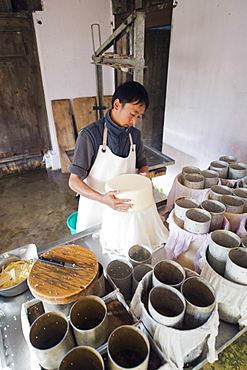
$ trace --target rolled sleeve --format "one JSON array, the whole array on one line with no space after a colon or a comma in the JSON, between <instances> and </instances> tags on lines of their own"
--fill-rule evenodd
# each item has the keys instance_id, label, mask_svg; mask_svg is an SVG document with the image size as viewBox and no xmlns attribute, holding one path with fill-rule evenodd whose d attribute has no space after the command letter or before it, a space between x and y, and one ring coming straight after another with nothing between
<instances>
[{"instance_id":1,"label":"rolled sleeve","mask_svg":"<svg viewBox=\"0 0 247 370\"><path fill-rule=\"evenodd\" d=\"M69 172L73 174L77 175L83 178L83 179L87 177L91 167L94 154L94 150L92 142L90 138L87 133L82 130L79 134L77 139L73 158L72 163L69 167Z\"/></svg>"}]
</instances>

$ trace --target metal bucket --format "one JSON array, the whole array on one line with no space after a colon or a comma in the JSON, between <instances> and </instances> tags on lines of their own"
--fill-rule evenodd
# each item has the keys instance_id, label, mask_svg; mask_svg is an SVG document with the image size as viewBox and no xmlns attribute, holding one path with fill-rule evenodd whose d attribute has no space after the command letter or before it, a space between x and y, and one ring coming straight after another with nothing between
<instances>
[{"instance_id":1,"label":"metal bucket","mask_svg":"<svg viewBox=\"0 0 247 370\"><path fill-rule=\"evenodd\" d=\"M183 228L184 226L185 215L187 210L192 208L196 208L200 206L200 202L196 199L189 197L180 197L175 200L174 209L174 219L176 223L179 227Z\"/></svg>"},{"instance_id":2,"label":"metal bucket","mask_svg":"<svg viewBox=\"0 0 247 370\"><path fill-rule=\"evenodd\" d=\"M200 174L200 169L198 167L192 166L187 166L182 168L181 183L184 184L184 180L186 175L189 174Z\"/></svg>"},{"instance_id":3,"label":"metal bucket","mask_svg":"<svg viewBox=\"0 0 247 370\"><path fill-rule=\"evenodd\" d=\"M108 323L107 308L103 300L96 296L85 296L78 300L72 307L70 313L70 322L73 329L74 334L76 342L78 346L90 346L94 348L97 348L104 343L105 343L109 334L108 329Z\"/></svg>"},{"instance_id":4,"label":"metal bucket","mask_svg":"<svg viewBox=\"0 0 247 370\"><path fill-rule=\"evenodd\" d=\"M56 304L48 303L44 301L42 301L44 309L44 310L46 313L51 312L60 312L64 314L66 316L68 316L71 308L74 303L74 302L69 303L65 304Z\"/></svg>"},{"instance_id":5,"label":"metal bucket","mask_svg":"<svg viewBox=\"0 0 247 370\"><path fill-rule=\"evenodd\" d=\"M243 213L244 207L244 201L240 198L233 195L223 195L220 200L225 206L226 208L226 212L237 214L239 214Z\"/></svg>"},{"instance_id":6,"label":"metal bucket","mask_svg":"<svg viewBox=\"0 0 247 370\"><path fill-rule=\"evenodd\" d=\"M243 247L247 248L247 234L245 235L241 238L241 243Z\"/></svg>"},{"instance_id":7,"label":"metal bucket","mask_svg":"<svg viewBox=\"0 0 247 370\"><path fill-rule=\"evenodd\" d=\"M148 303L148 307L149 313L154 320L163 325L170 327L177 328L181 328L183 324L184 317L186 305L185 299L181 293L176 289L172 287L167 285L168 286L156 286L152 288L149 294Z\"/></svg>"},{"instance_id":8,"label":"metal bucket","mask_svg":"<svg viewBox=\"0 0 247 370\"><path fill-rule=\"evenodd\" d=\"M102 264L98 263L99 267L99 273L98 278L93 287L87 294L88 295L95 295L99 297L103 297L105 294L105 281L104 270Z\"/></svg>"},{"instance_id":9,"label":"metal bucket","mask_svg":"<svg viewBox=\"0 0 247 370\"><path fill-rule=\"evenodd\" d=\"M119 327L112 332L108 340L107 352L108 356L108 365L110 370L121 370L130 368L134 370L147 370L148 366L150 350L150 345L147 337L140 329L133 326L128 325L124 325Z\"/></svg>"},{"instance_id":10,"label":"metal bucket","mask_svg":"<svg viewBox=\"0 0 247 370\"><path fill-rule=\"evenodd\" d=\"M218 172L211 170L203 170L205 171L201 171L201 175L205 176L204 177L204 188L210 188L214 185L217 185L219 180L219 176Z\"/></svg>"},{"instance_id":11,"label":"metal bucket","mask_svg":"<svg viewBox=\"0 0 247 370\"><path fill-rule=\"evenodd\" d=\"M211 218L211 214L207 211L203 209L199 209L195 208L196 209L191 209L186 212L185 217L184 225L184 229L192 233L201 234L208 233L210 228Z\"/></svg>"},{"instance_id":12,"label":"metal bucket","mask_svg":"<svg viewBox=\"0 0 247 370\"><path fill-rule=\"evenodd\" d=\"M237 162L229 164L228 175L229 179L239 179L244 177L247 176L247 164L245 163L240 162Z\"/></svg>"},{"instance_id":13,"label":"metal bucket","mask_svg":"<svg viewBox=\"0 0 247 370\"><path fill-rule=\"evenodd\" d=\"M186 301L186 307L184 319L183 323L186 329L192 329L198 327L202 325L207 321L215 307L216 301L215 299L216 295L214 290L208 281L200 277L190 277L184 281L181 287L181 291Z\"/></svg>"},{"instance_id":14,"label":"metal bucket","mask_svg":"<svg viewBox=\"0 0 247 370\"><path fill-rule=\"evenodd\" d=\"M224 161L230 164L231 163L235 162L237 161L237 157L228 155L226 156L222 156L218 159L221 161Z\"/></svg>"},{"instance_id":15,"label":"metal bucket","mask_svg":"<svg viewBox=\"0 0 247 370\"><path fill-rule=\"evenodd\" d=\"M104 370L105 368L103 359L97 350L91 347L85 346L78 346L69 351L62 360L61 362L58 370L69 370L67 369L76 370Z\"/></svg>"},{"instance_id":16,"label":"metal bucket","mask_svg":"<svg viewBox=\"0 0 247 370\"><path fill-rule=\"evenodd\" d=\"M218 172L219 176L219 177L224 179L228 177L228 171L229 163L224 161L214 161L210 163L210 165L209 169Z\"/></svg>"},{"instance_id":17,"label":"metal bucket","mask_svg":"<svg viewBox=\"0 0 247 370\"><path fill-rule=\"evenodd\" d=\"M234 195L240 198L244 201L244 206L243 213L247 213L247 188L237 188L233 189L233 191Z\"/></svg>"},{"instance_id":18,"label":"metal bucket","mask_svg":"<svg viewBox=\"0 0 247 370\"><path fill-rule=\"evenodd\" d=\"M222 185L215 185L211 187L209 194L210 199L216 200L220 201L221 200L221 196L226 195L230 195L232 194L232 190L228 186Z\"/></svg>"},{"instance_id":19,"label":"metal bucket","mask_svg":"<svg viewBox=\"0 0 247 370\"><path fill-rule=\"evenodd\" d=\"M184 180L184 186L189 187L187 188L198 189L202 189L204 188L204 184L205 178L201 174L197 174L193 173L194 174L186 174Z\"/></svg>"},{"instance_id":20,"label":"metal bucket","mask_svg":"<svg viewBox=\"0 0 247 370\"><path fill-rule=\"evenodd\" d=\"M239 247L241 243L240 237L236 234L230 231L226 230L214 230L210 235L208 250L208 261L210 265L216 272L222 276L224 275L227 256L231 248Z\"/></svg>"},{"instance_id":21,"label":"metal bucket","mask_svg":"<svg viewBox=\"0 0 247 370\"><path fill-rule=\"evenodd\" d=\"M201 203L201 207L210 213L211 215L210 230L208 231L212 231L223 228L222 227L223 221L224 220L224 216L226 209L225 205L222 203L218 201L214 200L205 200Z\"/></svg>"},{"instance_id":22,"label":"metal bucket","mask_svg":"<svg viewBox=\"0 0 247 370\"><path fill-rule=\"evenodd\" d=\"M152 255L148 248L148 247L142 245L136 244L129 249L128 253L128 257L129 261L132 265L134 267L141 264L150 264L152 261Z\"/></svg>"},{"instance_id":23,"label":"metal bucket","mask_svg":"<svg viewBox=\"0 0 247 370\"><path fill-rule=\"evenodd\" d=\"M49 370L53 370L57 369L62 359L68 351L72 349L75 345L73 335L66 317L63 313L57 312L50 312L42 315L37 318L33 323L30 329L29 337L31 345L38 359L39 364L44 368Z\"/></svg>"},{"instance_id":24,"label":"metal bucket","mask_svg":"<svg viewBox=\"0 0 247 370\"><path fill-rule=\"evenodd\" d=\"M125 299L126 300L130 300L132 295L132 278L133 266L126 260L119 259L111 261L106 268L106 272L109 277L115 284L123 295Z\"/></svg>"},{"instance_id":25,"label":"metal bucket","mask_svg":"<svg viewBox=\"0 0 247 370\"><path fill-rule=\"evenodd\" d=\"M149 264L142 264L140 265L136 265L138 266L134 267L132 275L132 293L133 295L135 291L138 285L138 284L141 280L148 272L153 270L153 266Z\"/></svg>"},{"instance_id":26,"label":"metal bucket","mask_svg":"<svg viewBox=\"0 0 247 370\"><path fill-rule=\"evenodd\" d=\"M162 260L157 263L154 267L152 275L152 281L153 287L158 286L166 286L168 285L173 287L179 289L186 276L184 268L178 263L174 261L168 260Z\"/></svg>"},{"instance_id":27,"label":"metal bucket","mask_svg":"<svg viewBox=\"0 0 247 370\"><path fill-rule=\"evenodd\" d=\"M241 247L237 247L239 248L233 248L228 254L226 264L224 277L229 280L239 284L246 285L247 285L247 248Z\"/></svg>"}]
</instances>

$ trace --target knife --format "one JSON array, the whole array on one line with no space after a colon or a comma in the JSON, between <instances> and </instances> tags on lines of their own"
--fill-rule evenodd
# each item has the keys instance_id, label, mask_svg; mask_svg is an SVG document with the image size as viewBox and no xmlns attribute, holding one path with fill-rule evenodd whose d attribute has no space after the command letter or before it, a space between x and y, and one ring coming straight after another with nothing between
<instances>
[{"instance_id":1,"label":"knife","mask_svg":"<svg viewBox=\"0 0 247 370\"><path fill-rule=\"evenodd\" d=\"M40 256L39 259L39 261L50 264L62 267L76 269L84 269L84 267L78 266L78 265L62 261L60 261L50 258L45 258L47 257Z\"/></svg>"}]
</instances>

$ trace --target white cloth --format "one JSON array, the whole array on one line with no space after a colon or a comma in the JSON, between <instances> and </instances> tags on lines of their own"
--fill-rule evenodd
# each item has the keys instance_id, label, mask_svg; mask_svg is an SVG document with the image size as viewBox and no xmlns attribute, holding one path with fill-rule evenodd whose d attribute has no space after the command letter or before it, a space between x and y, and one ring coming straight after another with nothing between
<instances>
[{"instance_id":1,"label":"white cloth","mask_svg":"<svg viewBox=\"0 0 247 370\"><path fill-rule=\"evenodd\" d=\"M108 207L105 208L100 235L100 240L102 247L103 253L113 254L117 254L120 256L128 257L128 251L133 245L138 244L145 245L152 251L167 241L169 233L161 220L154 200L151 206L143 210L135 212L122 212L116 211Z\"/></svg>"},{"instance_id":2,"label":"white cloth","mask_svg":"<svg viewBox=\"0 0 247 370\"><path fill-rule=\"evenodd\" d=\"M112 153L109 147L106 146L106 140L104 136L103 140L103 144L99 147L96 159L85 182L93 189L101 193L105 193L105 183L117 175L125 173L135 173L136 155L135 146L130 135L130 140L131 144L130 149L129 156L125 158L120 157ZM99 202L80 196L78 210L76 230L77 233L91 227L101 224L104 210L106 206ZM107 132L106 125L104 130Z\"/></svg>"},{"instance_id":3,"label":"white cloth","mask_svg":"<svg viewBox=\"0 0 247 370\"><path fill-rule=\"evenodd\" d=\"M151 286L152 274L152 270L146 274L138 285L134 295L130 304L130 307L136 317L140 319L153 337L154 341L163 353L167 363L166 369L177 369L182 370L184 367L184 360L191 351L197 348L200 351L206 342L208 346L207 358L209 362L213 362L218 359L215 347L215 340L218 333L219 318L218 315L217 304L212 314L207 322L201 326L197 328L189 330L180 330L172 328L159 324L150 316L141 300L143 290L146 291Z\"/></svg>"},{"instance_id":4,"label":"white cloth","mask_svg":"<svg viewBox=\"0 0 247 370\"><path fill-rule=\"evenodd\" d=\"M167 253L168 258L172 260L176 259L183 253L187 251L189 247L191 242L195 240L201 240L202 244L195 254L194 259L195 272L200 272L199 262L201 255L208 245L210 236L210 233L198 234L192 233L182 228L177 225L174 219L174 211L173 209L167 220L169 224L169 236L165 246L165 249ZM226 217L224 217L223 225L223 229L228 230L230 229L230 225Z\"/></svg>"},{"instance_id":5,"label":"white cloth","mask_svg":"<svg viewBox=\"0 0 247 370\"><path fill-rule=\"evenodd\" d=\"M239 179L224 179L220 178L219 180L219 184L230 187L231 188L240 187L244 186L243 185L244 180L247 178L247 176Z\"/></svg>"},{"instance_id":6,"label":"white cloth","mask_svg":"<svg viewBox=\"0 0 247 370\"><path fill-rule=\"evenodd\" d=\"M173 208L174 204L176 200L177 199L181 197L190 197L196 199L201 203L204 199L205 200L210 190L210 188L202 189L195 189L189 188L181 184L181 173L175 177L175 178L171 189L169 193L167 198L167 202L164 213L166 213L170 212Z\"/></svg>"},{"instance_id":7,"label":"white cloth","mask_svg":"<svg viewBox=\"0 0 247 370\"><path fill-rule=\"evenodd\" d=\"M201 258L200 261L201 272L200 276L207 280L212 286L216 292L216 300L218 304L222 303L227 307L229 307L229 311L234 312L236 317L239 316L238 323L240 327L247 326L247 286L246 286L232 282L224 278L215 272L208 263L206 259L206 254L204 253Z\"/></svg>"},{"instance_id":8,"label":"white cloth","mask_svg":"<svg viewBox=\"0 0 247 370\"><path fill-rule=\"evenodd\" d=\"M236 231L236 234L241 238L247 234L247 213L241 220L238 227Z\"/></svg>"}]
</instances>

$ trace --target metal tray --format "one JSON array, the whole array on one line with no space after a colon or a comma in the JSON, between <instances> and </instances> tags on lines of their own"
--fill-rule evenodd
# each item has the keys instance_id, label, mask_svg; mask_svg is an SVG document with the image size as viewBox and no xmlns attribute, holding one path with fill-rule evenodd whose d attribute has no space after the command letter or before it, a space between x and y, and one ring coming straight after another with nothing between
<instances>
[{"instance_id":1,"label":"metal tray","mask_svg":"<svg viewBox=\"0 0 247 370\"><path fill-rule=\"evenodd\" d=\"M3 368L8 366L12 370L24 370L29 369L36 370L40 370L40 366L37 367L37 360L33 358L23 334L21 320L21 308L23 304L34 299L30 291L29 290L15 297L0 297L0 363ZM110 260L108 256L103 254L101 248L97 234L99 231L99 227L92 228L77 234L69 236L60 240L43 246L39 248L39 254L59 245L74 244L87 248L93 251L100 262L105 267ZM247 328L239 329L238 325L229 324L220 320L219 333L216 339L216 348L218 353L231 344L245 332ZM190 370L198 370L208 362L202 355L193 366L189 367ZM156 262L164 257L157 250L158 258L156 258L155 253L153 257ZM33 360L36 360L36 365L33 365Z\"/></svg>"}]
</instances>

